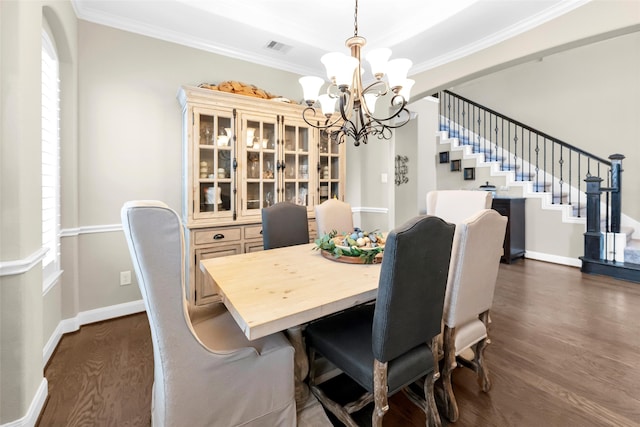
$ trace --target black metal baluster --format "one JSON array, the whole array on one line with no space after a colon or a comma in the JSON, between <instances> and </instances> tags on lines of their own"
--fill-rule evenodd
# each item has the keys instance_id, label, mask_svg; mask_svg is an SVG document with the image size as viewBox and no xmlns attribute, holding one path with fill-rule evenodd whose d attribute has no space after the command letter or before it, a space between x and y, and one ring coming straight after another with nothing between
<instances>
[{"instance_id":1,"label":"black metal baluster","mask_svg":"<svg viewBox=\"0 0 640 427\"><path fill-rule=\"evenodd\" d=\"M559 185L559 198L561 206L563 203L563 184L564 186L563 174L564 166L563 168L564 163L563 156L563 148L564 147L560 146L560 151L559 166L560 170Z\"/></svg>"},{"instance_id":2,"label":"black metal baluster","mask_svg":"<svg viewBox=\"0 0 640 427\"><path fill-rule=\"evenodd\" d=\"M578 192L577 217L580 218L581 216L581 198L580 196L581 192L580 188L581 182L580 183L581 171L581 155L579 152L577 161L578 165L577 175L578 185ZM586 193L586 182L585 185L585 190L584 190Z\"/></svg>"},{"instance_id":3,"label":"black metal baluster","mask_svg":"<svg viewBox=\"0 0 640 427\"><path fill-rule=\"evenodd\" d=\"M551 169L552 191L551 190L552 196L552 204L555 204L555 193L556 189L555 182L555 175L556 177L555 170L555 145L553 140L552 139L551 152L551 165L552 165Z\"/></svg>"}]
</instances>

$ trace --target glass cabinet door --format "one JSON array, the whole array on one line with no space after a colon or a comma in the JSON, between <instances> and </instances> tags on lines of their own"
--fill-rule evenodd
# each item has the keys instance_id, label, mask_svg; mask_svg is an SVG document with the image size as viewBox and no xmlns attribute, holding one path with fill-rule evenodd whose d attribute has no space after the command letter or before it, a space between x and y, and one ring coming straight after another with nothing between
<instances>
[{"instance_id":1,"label":"glass cabinet door","mask_svg":"<svg viewBox=\"0 0 640 427\"><path fill-rule=\"evenodd\" d=\"M233 136L234 125L232 111L219 111L194 108L194 149L193 170L195 187L193 205L195 219L218 217L231 217L234 204L232 187L233 175L233 153L234 149Z\"/></svg>"},{"instance_id":2,"label":"glass cabinet door","mask_svg":"<svg viewBox=\"0 0 640 427\"><path fill-rule=\"evenodd\" d=\"M311 184L310 186L311 166L312 130L303 122L288 121L283 124L284 132L283 131L282 158L284 162L281 166L281 174L283 186L281 193L281 200L308 207L312 207L314 203L314 195L310 194Z\"/></svg>"},{"instance_id":3,"label":"glass cabinet door","mask_svg":"<svg viewBox=\"0 0 640 427\"><path fill-rule=\"evenodd\" d=\"M319 203L332 198L336 198L340 200L344 200L344 196L342 193L342 188L340 181L341 159L345 158L341 154L342 149L339 144L332 142L326 132L320 131L319 156L318 170L319 188Z\"/></svg>"},{"instance_id":4,"label":"glass cabinet door","mask_svg":"<svg viewBox=\"0 0 640 427\"><path fill-rule=\"evenodd\" d=\"M262 208L272 206L277 200L276 184L278 159L277 147L278 129L276 117L243 116L241 134L239 138L239 143L242 147L242 160L244 164L242 169L245 173L241 198L243 215L260 215Z\"/></svg>"}]
</instances>

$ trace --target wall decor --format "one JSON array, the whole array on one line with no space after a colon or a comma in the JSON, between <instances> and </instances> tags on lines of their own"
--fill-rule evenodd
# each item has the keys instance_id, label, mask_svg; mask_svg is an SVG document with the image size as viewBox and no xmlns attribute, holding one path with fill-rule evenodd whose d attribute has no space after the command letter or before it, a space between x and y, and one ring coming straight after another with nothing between
<instances>
[{"instance_id":1,"label":"wall decor","mask_svg":"<svg viewBox=\"0 0 640 427\"><path fill-rule=\"evenodd\" d=\"M457 160L452 160L450 164L451 165L450 168L451 171L460 171L461 169L461 160L459 159Z\"/></svg>"},{"instance_id":2,"label":"wall decor","mask_svg":"<svg viewBox=\"0 0 640 427\"><path fill-rule=\"evenodd\" d=\"M449 152L447 151L445 152L440 152L439 155L439 163L449 163Z\"/></svg>"},{"instance_id":3,"label":"wall decor","mask_svg":"<svg viewBox=\"0 0 640 427\"><path fill-rule=\"evenodd\" d=\"M395 185L398 186L402 184L405 184L409 182L408 173L408 166L407 164L409 160L408 156L404 156L396 155L395 162Z\"/></svg>"},{"instance_id":4,"label":"wall decor","mask_svg":"<svg viewBox=\"0 0 640 427\"><path fill-rule=\"evenodd\" d=\"M475 168L471 167L469 168L464 168L463 172L463 176L464 180L475 180Z\"/></svg>"}]
</instances>

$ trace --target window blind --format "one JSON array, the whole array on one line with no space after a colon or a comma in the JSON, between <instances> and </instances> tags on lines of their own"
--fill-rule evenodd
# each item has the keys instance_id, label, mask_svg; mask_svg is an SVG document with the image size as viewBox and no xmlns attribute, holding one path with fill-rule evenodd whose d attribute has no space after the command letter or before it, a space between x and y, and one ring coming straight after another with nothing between
<instances>
[{"instance_id":1,"label":"window blind","mask_svg":"<svg viewBox=\"0 0 640 427\"><path fill-rule=\"evenodd\" d=\"M60 207L60 138L59 127L60 105L60 92L59 69L57 54L49 34L43 28L42 35L42 170L42 246L48 249L43 261L43 279L45 288L60 269L59 263Z\"/></svg>"}]
</instances>

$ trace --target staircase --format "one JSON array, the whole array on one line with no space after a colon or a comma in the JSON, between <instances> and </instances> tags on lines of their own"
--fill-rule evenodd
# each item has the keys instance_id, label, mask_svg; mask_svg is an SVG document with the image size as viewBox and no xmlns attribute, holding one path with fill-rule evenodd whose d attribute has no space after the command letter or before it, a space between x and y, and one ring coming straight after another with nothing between
<instances>
[{"instance_id":1,"label":"staircase","mask_svg":"<svg viewBox=\"0 0 640 427\"><path fill-rule=\"evenodd\" d=\"M543 210L560 210L563 222L582 225L581 232L584 236L584 256L580 257L582 272L607 275L640 283L640 239L631 239L637 222L624 216L627 225L621 224L621 194L620 190L623 155L613 155L607 160L600 158L446 90L440 94L440 131L438 137L440 144L447 144L451 152L459 151L466 165L474 164L474 172L486 171L477 175L490 176L502 181L511 193L516 186L521 189L522 197L539 199Z\"/></svg>"}]
</instances>

